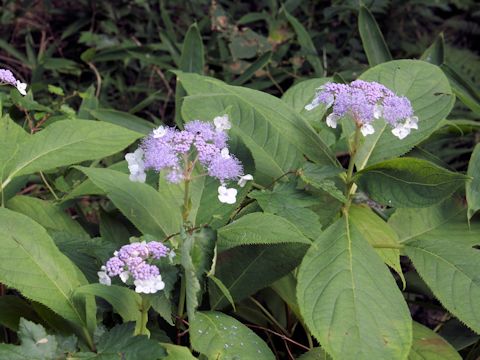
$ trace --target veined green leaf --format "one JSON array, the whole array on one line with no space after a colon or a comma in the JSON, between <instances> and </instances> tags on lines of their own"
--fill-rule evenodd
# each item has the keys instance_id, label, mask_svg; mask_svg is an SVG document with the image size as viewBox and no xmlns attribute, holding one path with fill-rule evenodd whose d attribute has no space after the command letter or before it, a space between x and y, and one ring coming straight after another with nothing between
<instances>
[{"instance_id":1,"label":"veined green leaf","mask_svg":"<svg viewBox=\"0 0 480 360\"><path fill-rule=\"evenodd\" d=\"M359 11L358 26L362 43L364 49L370 66L373 66L392 60L392 57L385 41L378 25L375 19L367 7L361 5Z\"/></svg>"},{"instance_id":2,"label":"veined green leaf","mask_svg":"<svg viewBox=\"0 0 480 360\"><path fill-rule=\"evenodd\" d=\"M192 347L197 351L211 359L237 358L254 359L258 360L275 359L275 357L263 340L239 321L220 312L198 312L196 319L190 322L190 332Z\"/></svg>"},{"instance_id":3,"label":"veined green leaf","mask_svg":"<svg viewBox=\"0 0 480 360\"><path fill-rule=\"evenodd\" d=\"M475 147L470 159L467 174L468 176L472 177L472 181L467 181L466 186L466 194L468 206L468 219L471 219L476 211L480 210L480 144L477 144Z\"/></svg>"},{"instance_id":4,"label":"veined green leaf","mask_svg":"<svg viewBox=\"0 0 480 360\"><path fill-rule=\"evenodd\" d=\"M401 140L395 137L391 132L391 127L381 119L373 123L375 133L364 138L363 143L359 146L355 161L359 171L366 166L407 153L412 147L432 134L440 123L449 113L453 106L455 98L447 78L437 66L418 60L398 60L378 65L365 72L360 78L366 81L375 81L384 85L400 96L406 96L412 104L415 115L419 117L418 130L414 130L405 138Z\"/></svg>"},{"instance_id":5,"label":"veined green leaf","mask_svg":"<svg viewBox=\"0 0 480 360\"><path fill-rule=\"evenodd\" d=\"M304 321L325 350L334 358L345 360L354 359L358 360L385 359L404 359L409 352L412 340L411 319L408 308L388 269L354 225L348 223L348 218L342 218L329 227L308 250L299 269L298 276L297 297Z\"/></svg>"},{"instance_id":6,"label":"veined green leaf","mask_svg":"<svg viewBox=\"0 0 480 360\"><path fill-rule=\"evenodd\" d=\"M257 212L243 216L239 219L223 227L218 230L218 250L223 251L237 246L246 245L276 244L285 243L301 243L309 245L312 242L302 234L297 227L282 217L266 213Z\"/></svg>"},{"instance_id":7,"label":"veined green leaf","mask_svg":"<svg viewBox=\"0 0 480 360\"><path fill-rule=\"evenodd\" d=\"M180 210L176 205L165 201L163 197L153 188L147 184L130 181L128 175L112 170L101 168L93 168L77 167L83 172L92 180L95 185L101 188L119 209L142 233L160 237L177 233L180 229L182 220Z\"/></svg>"},{"instance_id":8,"label":"veined green leaf","mask_svg":"<svg viewBox=\"0 0 480 360\"><path fill-rule=\"evenodd\" d=\"M86 314L95 312L94 303L80 301L75 303L72 294L76 288L87 284L85 277L66 256L61 253L43 227L26 216L4 208L0 208L0 248L0 281L5 284L20 291L25 297L42 303L75 325L86 330L87 326Z\"/></svg>"},{"instance_id":9,"label":"veined green leaf","mask_svg":"<svg viewBox=\"0 0 480 360\"><path fill-rule=\"evenodd\" d=\"M459 173L455 173L438 166L425 160L414 158L399 158L388 160L368 167L357 173L354 177L355 183L373 199L383 204L399 208L404 207L427 207L440 202L451 196L468 178L464 175Z\"/></svg>"},{"instance_id":10,"label":"veined green leaf","mask_svg":"<svg viewBox=\"0 0 480 360\"><path fill-rule=\"evenodd\" d=\"M306 122L293 110L279 99L265 93L250 89L228 85L218 80L193 74L189 74L177 72L178 77L190 96L185 99L182 111L185 118L190 120L199 118L199 114L210 119L224 113L230 106L231 121L233 126L230 132L233 136L238 136L250 150L257 166L261 171L266 182L298 167L303 160L303 154L307 155L312 161L322 164L337 165L335 158L326 145Z\"/></svg>"},{"instance_id":11,"label":"veined green leaf","mask_svg":"<svg viewBox=\"0 0 480 360\"><path fill-rule=\"evenodd\" d=\"M23 175L89 160L101 158L118 152L140 137L142 135L108 123L93 121L62 120L51 124L47 128L23 141L20 145L18 150L11 160L3 187L15 176Z\"/></svg>"},{"instance_id":12,"label":"veined green leaf","mask_svg":"<svg viewBox=\"0 0 480 360\"><path fill-rule=\"evenodd\" d=\"M434 239L419 238L406 241L404 251L412 261L417 271L445 308L476 332L480 333L480 304L478 300L480 296L480 284L477 277L480 272L480 252L467 244L446 239L438 238Z\"/></svg>"},{"instance_id":13,"label":"veined green leaf","mask_svg":"<svg viewBox=\"0 0 480 360\"><path fill-rule=\"evenodd\" d=\"M461 360L462 358L454 348L438 334L426 327L416 322L413 322L413 341L411 350L408 357L408 360Z\"/></svg>"},{"instance_id":14,"label":"veined green leaf","mask_svg":"<svg viewBox=\"0 0 480 360\"><path fill-rule=\"evenodd\" d=\"M4 179L6 177L4 173L5 169L10 167L9 165L11 161L14 156L18 151L21 143L25 142L30 136L25 130L14 122L8 116L0 117L0 142L2 145L2 150L0 153L0 179Z\"/></svg>"}]
</instances>

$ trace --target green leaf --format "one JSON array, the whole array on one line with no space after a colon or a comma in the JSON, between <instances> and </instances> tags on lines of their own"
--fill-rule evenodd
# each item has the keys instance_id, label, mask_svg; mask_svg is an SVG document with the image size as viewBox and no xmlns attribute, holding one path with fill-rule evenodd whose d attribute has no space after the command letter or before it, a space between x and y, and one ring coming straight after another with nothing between
<instances>
[{"instance_id":1,"label":"green leaf","mask_svg":"<svg viewBox=\"0 0 480 360\"><path fill-rule=\"evenodd\" d=\"M78 222L74 221L67 213L58 206L48 201L28 196L18 195L9 200L5 205L10 209L28 216L35 221L44 227L49 230L63 231L79 235L86 235L85 231Z\"/></svg>"},{"instance_id":2,"label":"green leaf","mask_svg":"<svg viewBox=\"0 0 480 360\"><path fill-rule=\"evenodd\" d=\"M240 301L271 284L291 272L300 262L308 247L308 245L301 243L288 243L282 244L240 246L222 252L218 254L215 272L215 276L219 278L228 290L236 302ZM211 309L222 308L229 304L223 293L215 287L209 286Z\"/></svg>"},{"instance_id":3,"label":"green leaf","mask_svg":"<svg viewBox=\"0 0 480 360\"><path fill-rule=\"evenodd\" d=\"M130 360L146 359L153 360L163 359L166 355L165 349L158 342L143 335L139 336L133 336L134 328L134 323L128 323L116 326L108 332L100 337L97 347L97 353L76 353L71 360L81 359L104 360L113 360L115 359Z\"/></svg>"},{"instance_id":4,"label":"green leaf","mask_svg":"<svg viewBox=\"0 0 480 360\"><path fill-rule=\"evenodd\" d=\"M471 83L469 79L465 77L460 74L453 68L446 64L442 64L441 68L447 77L455 94L463 104L464 104L477 114L480 113L480 95L477 90L474 84Z\"/></svg>"},{"instance_id":5,"label":"green leaf","mask_svg":"<svg viewBox=\"0 0 480 360\"><path fill-rule=\"evenodd\" d=\"M431 239L425 238L415 238L406 242L404 251L412 261L417 271L444 307L477 333L480 333L480 304L477 300L480 296L480 285L477 277L480 272L480 255L479 251L464 243L440 238Z\"/></svg>"},{"instance_id":6,"label":"green leaf","mask_svg":"<svg viewBox=\"0 0 480 360\"><path fill-rule=\"evenodd\" d=\"M297 168L304 159L303 154L319 164L337 165L336 159L328 148L308 124L293 110L279 99L271 95L254 90L240 87L230 86L218 80L193 74L176 73L190 96L185 99L182 111L185 118L191 120L200 118L209 119L222 114L230 107L232 127L230 134L239 137L251 152L256 164L266 182L270 182L272 178L276 178L293 169Z\"/></svg>"},{"instance_id":7,"label":"green leaf","mask_svg":"<svg viewBox=\"0 0 480 360\"><path fill-rule=\"evenodd\" d=\"M403 283L404 289L406 285L402 270L400 263L400 245L398 241L398 236L388 223L384 221L372 211L369 207L363 206L351 206L349 210L349 218L365 239L374 247L376 252L388 266L390 266L400 277Z\"/></svg>"},{"instance_id":8,"label":"green leaf","mask_svg":"<svg viewBox=\"0 0 480 360\"><path fill-rule=\"evenodd\" d=\"M480 210L480 144L477 144L475 147L470 159L467 174L468 176L472 177L472 181L467 181L466 186L466 195L468 206L468 219L470 220L476 211Z\"/></svg>"},{"instance_id":9,"label":"green leaf","mask_svg":"<svg viewBox=\"0 0 480 360\"><path fill-rule=\"evenodd\" d=\"M168 343L161 343L161 344L167 351L167 356L164 360L193 360L197 359L191 353L188 347L176 345Z\"/></svg>"},{"instance_id":10,"label":"green leaf","mask_svg":"<svg viewBox=\"0 0 480 360\"><path fill-rule=\"evenodd\" d=\"M405 359L409 351L412 339L411 320L408 308L389 271L356 227L348 222L347 218L342 218L329 227L310 248L304 258L298 272L297 298L304 321L325 350L334 358L345 360L354 359Z\"/></svg>"},{"instance_id":11,"label":"green leaf","mask_svg":"<svg viewBox=\"0 0 480 360\"><path fill-rule=\"evenodd\" d=\"M331 358L322 348L318 347L312 349L298 358L297 360L330 360Z\"/></svg>"},{"instance_id":12,"label":"green leaf","mask_svg":"<svg viewBox=\"0 0 480 360\"><path fill-rule=\"evenodd\" d=\"M404 243L413 240L431 240L438 239L445 242L455 239L455 243L460 243L472 246L480 244L480 223L472 222L469 227L465 221L465 210L462 204L448 200L440 204L428 208L416 209L398 209L389 219L388 224L395 230L399 236L399 242Z\"/></svg>"},{"instance_id":13,"label":"green leaf","mask_svg":"<svg viewBox=\"0 0 480 360\"><path fill-rule=\"evenodd\" d=\"M116 125L140 134L139 137L150 133L155 126L156 125L132 114L112 109L96 109L89 112L94 118L98 120Z\"/></svg>"},{"instance_id":14,"label":"green leaf","mask_svg":"<svg viewBox=\"0 0 480 360\"><path fill-rule=\"evenodd\" d=\"M305 56L307 60L313 68L316 76L320 76L324 75L324 71L322 63L314 44L310 36L304 26L292 15L284 8L283 11L286 17L290 24L293 28L296 34L301 47L302 52Z\"/></svg>"},{"instance_id":15,"label":"green leaf","mask_svg":"<svg viewBox=\"0 0 480 360\"><path fill-rule=\"evenodd\" d=\"M16 332L18 329L20 318L24 318L36 322L40 321L34 310L32 308L27 302L18 296L14 295L4 295L0 297L0 324Z\"/></svg>"},{"instance_id":16,"label":"green leaf","mask_svg":"<svg viewBox=\"0 0 480 360\"><path fill-rule=\"evenodd\" d=\"M418 130L414 130L403 140L396 138L391 132L391 127L381 119L373 123L375 133L364 138L363 143L359 146L355 161L358 169L363 169L366 165L370 165L380 161L401 155L409 151L412 147L428 137L434 132L440 123L449 113L453 106L455 99L447 79L440 69L436 66L420 60L398 60L378 65L365 72L360 78L366 81L375 81L384 85L400 96L406 96L412 104L415 115L419 117Z\"/></svg>"},{"instance_id":17,"label":"green leaf","mask_svg":"<svg viewBox=\"0 0 480 360\"><path fill-rule=\"evenodd\" d=\"M288 243L301 243L309 245L312 242L302 234L297 227L282 217L266 213L256 212L244 216L228 225L223 227L218 230L218 250L223 251L235 247L243 245L275 244Z\"/></svg>"},{"instance_id":18,"label":"green leaf","mask_svg":"<svg viewBox=\"0 0 480 360\"><path fill-rule=\"evenodd\" d=\"M220 290L223 295L228 301L232 307L235 312L236 310L234 300L230 292L220 279L219 279L212 274L208 274L208 278L212 280L216 287Z\"/></svg>"},{"instance_id":19,"label":"green leaf","mask_svg":"<svg viewBox=\"0 0 480 360\"><path fill-rule=\"evenodd\" d=\"M318 204L319 201L317 197L312 196L305 192L296 189L294 184L280 184L271 191L266 190L258 191L253 191L249 193L249 197L257 200L258 203L264 212L280 216L296 226L304 235L312 239L316 239L322 230L322 226L319 220L319 215L308 207Z\"/></svg>"},{"instance_id":20,"label":"green leaf","mask_svg":"<svg viewBox=\"0 0 480 360\"><path fill-rule=\"evenodd\" d=\"M422 54L421 59L428 62L439 66L443 64L445 60L445 51L444 47L445 47L444 37L443 33L440 33L430 47Z\"/></svg>"},{"instance_id":21,"label":"green leaf","mask_svg":"<svg viewBox=\"0 0 480 360\"><path fill-rule=\"evenodd\" d=\"M392 57L378 25L368 8L362 5L359 10L358 27L363 46L370 66L373 66L392 60Z\"/></svg>"},{"instance_id":22,"label":"green leaf","mask_svg":"<svg viewBox=\"0 0 480 360\"><path fill-rule=\"evenodd\" d=\"M360 189L364 191L374 200L382 204L395 207L427 207L440 202L448 198L469 178L462 174L452 172L436 165L425 160L413 158L399 158L382 162L368 167L359 172L354 176L354 180L358 185Z\"/></svg>"},{"instance_id":23,"label":"green leaf","mask_svg":"<svg viewBox=\"0 0 480 360\"><path fill-rule=\"evenodd\" d=\"M19 329L18 333L21 343L20 349L23 354L33 359L55 359L57 350L58 344L54 336L48 335L47 334L43 326L34 323L24 319L20 319Z\"/></svg>"},{"instance_id":24,"label":"green leaf","mask_svg":"<svg viewBox=\"0 0 480 360\"><path fill-rule=\"evenodd\" d=\"M190 322L190 334L192 347L197 351L211 359L229 359L240 358L261 360L268 359L275 359L275 357L263 340L239 321L222 313L221 312L198 312L194 321Z\"/></svg>"},{"instance_id":25,"label":"green leaf","mask_svg":"<svg viewBox=\"0 0 480 360\"><path fill-rule=\"evenodd\" d=\"M185 36L181 54L180 61L179 69L186 72L197 73L199 74L203 73L205 60L204 49L200 32L196 23L193 23L189 28Z\"/></svg>"},{"instance_id":26,"label":"green leaf","mask_svg":"<svg viewBox=\"0 0 480 360\"><path fill-rule=\"evenodd\" d=\"M142 299L140 295L128 288L115 285L108 286L98 283L81 286L75 290L74 296L79 296L81 297L87 295L97 296L102 298L112 305L114 309L122 318L124 322L137 321L142 316L140 311L142 304Z\"/></svg>"},{"instance_id":27,"label":"green leaf","mask_svg":"<svg viewBox=\"0 0 480 360\"><path fill-rule=\"evenodd\" d=\"M14 177L76 163L87 160L102 158L113 154L123 149L142 135L107 123L92 121L63 120L51 124L47 128L23 141L10 163L8 174L3 187Z\"/></svg>"},{"instance_id":28,"label":"green leaf","mask_svg":"<svg viewBox=\"0 0 480 360\"><path fill-rule=\"evenodd\" d=\"M153 188L147 184L130 181L128 175L109 169L77 167L83 172L92 180L95 185L101 188L119 209L142 233L160 237L176 233L180 230L181 224L181 218L180 209L173 203L164 201L164 198Z\"/></svg>"},{"instance_id":29,"label":"green leaf","mask_svg":"<svg viewBox=\"0 0 480 360\"><path fill-rule=\"evenodd\" d=\"M182 255L181 258L181 264L184 270L184 273L186 304L188 318L190 322L195 319L196 310L199 305L199 299L201 292L201 284L197 276L196 269L194 265L191 253L194 245L194 237L185 233L181 235L183 240L181 248Z\"/></svg>"},{"instance_id":30,"label":"green leaf","mask_svg":"<svg viewBox=\"0 0 480 360\"><path fill-rule=\"evenodd\" d=\"M20 291L23 296L44 304L63 317L79 327L87 329L86 314L90 314L95 312L94 304L87 301L87 307L83 301L74 302L72 295L75 289L87 283L85 277L72 263L67 257L60 252L43 227L26 216L4 208L0 208L0 256L0 281L5 284ZM21 267L22 271L18 271Z\"/></svg>"},{"instance_id":31,"label":"green leaf","mask_svg":"<svg viewBox=\"0 0 480 360\"><path fill-rule=\"evenodd\" d=\"M345 203L347 200L345 196L341 190L337 187L336 183L332 180L339 174L344 172L344 168L339 168L327 165L320 166L312 163L307 162L299 171L300 177L306 184L313 186L313 187L324 191L341 202Z\"/></svg>"},{"instance_id":32,"label":"green leaf","mask_svg":"<svg viewBox=\"0 0 480 360\"><path fill-rule=\"evenodd\" d=\"M428 328L416 322L413 322L413 341L411 350L407 360L461 360L462 358L452 346L439 335Z\"/></svg>"},{"instance_id":33,"label":"green leaf","mask_svg":"<svg viewBox=\"0 0 480 360\"><path fill-rule=\"evenodd\" d=\"M7 116L0 117L0 142L2 145L2 150L0 153L0 178L2 181L5 177L5 169L10 167L9 165L11 162L13 156L17 153L20 148L20 144L25 141L30 137L28 133L21 127L14 122ZM1 188L4 188L3 183Z\"/></svg>"}]
</instances>

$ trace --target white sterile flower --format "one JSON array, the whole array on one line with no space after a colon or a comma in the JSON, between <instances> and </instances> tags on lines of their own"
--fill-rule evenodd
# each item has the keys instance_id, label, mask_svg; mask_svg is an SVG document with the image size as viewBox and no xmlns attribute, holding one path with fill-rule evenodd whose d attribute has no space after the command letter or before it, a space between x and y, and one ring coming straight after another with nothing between
<instances>
[{"instance_id":1,"label":"white sterile flower","mask_svg":"<svg viewBox=\"0 0 480 360\"><path fill-rule=\"evenodd\" d=\"M124 156L128 164L128 168L130 173L129 179L134 182L145 182L146 176L144 165L143 156L144 153L142 149L138 149L133 153L128 153Z\"/></svg>"},{"instance_id":2,"label":"white sterile flower","mask_svg":"<svg viewBox=\"0 0 480 360\"><path fill-rule=\"evenodd\" d=\"M128 271L123 271L119 276L123 283L126 283L128 280L130 276L130 272Z\"/></svg>"},{"instance_id":3,"label":"white sterile flower","mask_svg":"<svg viewBox=\"0 0 480 360\"><path fill-rule=\"evenodd\" d=\"M397 124L397 126L392 130L392 134L399 138L399 139L403 139L407 136L408 136L411 130L408 128L403 124Z\"/></svg>"},{"instance_id":4,"label":"white sterile flower","mask_svg":"<svg viewBox=\"0 0 480 360\"><path fill-rule=\"evenodd\" d=\"M383 106L378 104L377 103L374 107L373 111L373 115L375 119L379 119L382 115L383 111Z\"/></svg>"},{"instance_id":5,"label":"white sterile flower","mask_svg":"<svg viewBox=\"0 0 480 360\"><path fill-rule=\"evenodd\" d=\"M230 156L228 148L223 148L221 151L221 157L224 159L228 159L232 157Z\"/></svg>"},{"instance_id":6,"label":"white sterile flower","mask_svg":"<svg viewBox=\"0 0 480 360\"><path fill-rule=\"evenodd\" d=\"M231 129L231 123L230 123L228 115L224 114L226 115L215 117L213 120L215 127L218 131L222 131Z\"/></svg>"},{"instance_id":7,"label":"white sterile flower","mask_svg":"<svg viewBox=\"0 0 480 360\"><path fill-rule=\"evenodd\" d=\"M25 83L20 82L18 79L16 82L16 87L17 89L20 93L21 94L25 96L27 94L26 92L27 84Z\"/></svg>"},{"instance_id":8,"label":"white sterile flower","mask_svg":"<svg viewBox=\"0 0 480 360\"><path fill-rule=\"evenodd\" d=\"M372 134L375 132L374 127L370 124L363 124L360 130L364 137L365 136Z\"/></svg>"},{"instance_id":9,"label":"white sterile flower","mask_svg":"<svg viewBox=\"0 0 480 360\"><path fill-rule=\"evenodd\" d=\"M253 176L251 174L247 174L245 175L240 177L240 178L237 184L241 187L243 188L246 184L248 180L249 181L253 180Z\"/></svg>"},{"instance_id":10,"label":"white sterile flower","mask_svg":"<svg viewBox=\"0 0 480 360\"><path fill-rule=\"evenodd\" d=\"M304 110L310 111L314 109L319 106L321 102L320 102L318 98L314 98L311 103L307 104L304 108L306 109Z\"/></svg>"},{"instance_id":11,"label":"white sterile flower","mask_svg":"<svg viewBox=\"0 0 480 360\"><path fill-rule=\"evenodd\" d=\"M222 185L218 187L218 198L220 202L228 204L234 204L236 201L237 190L233 188L228 188Z\"/></svg>"},{"instance_id":12,"label":"white sterile flower","mask_svg":"<svg viewBox=\"0 0 480 360\"><path fill-rule=\"evenodd\" d=\"M404 126L409 129L418 129L418 120L419 120L417 116L413 116L406 118L406 120Z\"/></svg>"},{"instance_id":13,"label":"white sterile flower","mask_svg":"<svg viewBox=\"0 0 480 360\"><path fill-rule=\"evenodd\" d=\"M174 258L175 258L176 254L174 250L173 249L169 252L168 256L170 263L172 263Z\"/></svg>"},{"instance_id":14,"label":"white sterile flower","mask_svg":"<svg viewBox=\"0 0 480 360\"><path fill-rule=\"evenodd\" d=\"M340 117L337 115L333 113L331 113L331 114L327 116L326 121L327 126L331 127L332 128L336 128L337 126L337 122Z\"/></svg>"},{"instance_id":15,"label":"white sterile flower","mask_svg":"<svg viewBox=\"0 0 480 360\"><path fill-rule=\"evenodd\" d=\"M160 138L164 136L167 132L167 128L163 126L159 126L159 127L153 130L153 137L156 138Z\"/></svg>"},{"instance_id":16,"label":"white sterile flower","mask_svg":"<svg viewBox=\"0 0 480 360\"><path fill-rule=\"evenodd\" d=\"M97 274L99 278L99 283L102 284L109 286L111 285L111 278L107 275L105 266L101 266L101 271L97 272Z\"/></svg>"},{"instance_id":17,"label":"white sterile flower","mask_svg":"<svg viewBox=\"0 0 480 360\"><path fill-rule=\"evenodd\" d=\"M135 287L135 291L138 293L144 293L148 294L151 293L155 293L160 290L164 289L165 285L165 284L162 280L161 275L159 275L155 277L150 279L142 280L135 280L134 283Z\"/></svg>"}]
</instances>

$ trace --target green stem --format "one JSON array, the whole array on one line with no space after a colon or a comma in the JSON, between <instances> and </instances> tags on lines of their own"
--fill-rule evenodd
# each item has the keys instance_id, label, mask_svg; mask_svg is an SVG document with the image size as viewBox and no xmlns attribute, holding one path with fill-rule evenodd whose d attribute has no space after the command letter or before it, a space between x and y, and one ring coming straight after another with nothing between
<instances>
[{"instance_id":1,"label":"green stem","mask_svg":"<svg viewBox=\"0 0 480 360\"><path fill-rule=\"evenodd\" d=\"M140 335L145 335L149 336L150 334L149 330L147 329L148 317L148 312L150 308L150 303L149 299L145 296L142 296L142 301L140 311L141 315L139 319L137 321L134 334L135 336Z\"/></svg>"},{"instance_id":2,"label":"green stem","mask_svg":"<svg viewBox=\"0 0 480 360\"><path fill-rule=\"evenodd\" d=\"M179 302L177 314L179 318L183 318L184 314L185 305L186 293L186 285L185 276L182 276L181 279L181 284Z\"/></svg>"},{"instance_id":3,"label":"green stem","mask_svg":"<svg viewBox=\"0 0 480 360\"><path fill-rule=\"evenodd\" d=\"M260 309L270 320L275 325L286 335L291 335L275 318L262 304L252 297L250 297L250 299L256 306L260 308Z\"/></svg>"},{"instance_id":4,"label":"green stem","mask_svg":"<svg viewBox=\"0 0 480 360\"><path fill-rule=\"evenodd\" d=\"M42 171L39 172L39 173L42 180L50 192L54 197L56 201L59 201L59 198L53 189L48 182Z\"/></svg>"},{"instance_id":5,"label":"green stem","mask_svg":"<svg viewBox=\"0 0 480 360\"><path fill-rule=\"evenodd\" d=\"M183 222L186 223L187 223L190 210L189 197L189 193L190 179L188 178L186 178L184 182L185 183L184 194L183 212L182 214Z\"/></svg>"},{"instance_id":6,"label":"green stem","mask_svg":"<svg viewBox=\"0 0 480 360\"><path fill-rule=\"evenodd\" d=\"M358 147L360 140L360 135L361 133L359 125L356 125L356 128L354 136L354 140L351 146L351 151L349 163L347 171L346 179L347 189L347 202L344 207L344 212L348 212L348 210L351 205L352 199L356 189L356 187L352 180L353 178L353 173L355 165L355 159Z\"/></svg>"}]
</instances>

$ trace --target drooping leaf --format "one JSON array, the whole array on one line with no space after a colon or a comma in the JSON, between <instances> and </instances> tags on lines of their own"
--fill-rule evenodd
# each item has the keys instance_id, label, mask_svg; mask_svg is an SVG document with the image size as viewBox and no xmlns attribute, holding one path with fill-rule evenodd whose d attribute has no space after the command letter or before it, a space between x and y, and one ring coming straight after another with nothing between
<instances>
[{"instance_id":1,"label":"drooping leaf","mask_svg":"<svg viewBox=\"0 0 480 360\"><path fill-rule=\"evenodd\" d=\"M14 177L76 163L83 161L96 159L111 155L123 149L142 135L108 123L93 121L62 120L56 122L22 142L9 164L4 185Z\"/></svg>"},{"instance_id":2,"label":"drooping leaf","mask_svg":"<svg viewBox=\"0 0 480 360\"><path fill-rule=\"evenodd\" d=\"M316 76L318 77L324 75L324 71L321 59L310 36L305 28L300 21L299 21L284 8L283 11L288 21L293 28L296 34L302 50L302 52L306 58L313 68Z\"/></svg>"},{"instance_id":3,"label":"drooping leaf","mask_svg":"<svg viewBox=\"0 0 480 360\"><path fill-rule=\"evenodd\" d=\"M445 48L444 50L445 45L443 33L440 33L430 47L422 54L421 59L428 62L433 64L439 66L443 64L445 60Z\"/></svg>"},{"instance_id":4,"label":"drooping leaf","mask_svg":"<svg viewBox=\"0 0 480 360\"><path fill-rule=\"evenodd\" d=\"M136 321L142 316L140 311L142 304L142 300L140 295L128 288L115 285L108 286L97 283L82 286L75 290L75 296L81 296L88 295L97 296L102 298L112 305L114 309L122 318L124 322Z\"/></svg>"},{"instance_id":5,"label":"drooping leaf","mask_svg":"<svg viewBox=\"0 0 480 360\"><path fill-rule=\"evenodd\" d=\"M277 244L284 243L301 243L309 245L311 242L301 233L297 227L282 217L266 213L257 212L246 215L232 223L223 227L218 230L218 249L221 251L243 245Z\"/></svg>"},{"instance_id":6,"label":"drooping leaf","mask_svg":"<svg viewBox=\"0 0 480 360\"><path fill-rule=\"evenodd\" d=\"M165 201L159 193L149 185L130 181L128 175L112 170L106 169L78 167L78 169L85 173L97 186L101 188L125 216L143 233L161 237L175 233L179 231L181 223L181 218L180 209L174 204Z\"/></svg>"},{"instance_id":7,"label":"drooping leaf","mask_svg":"<svg viewBox=\"0 0 480 360\"><path fill-rule=\"evenodd\" d=\"M263 340L239 321L222 313L221 312L198 312L195 320L190 323L190 332L192 347L197 351L211 359L216 359L239 358L262 360L267 359L275 359L275 357Z\"/></svg>"},{"instance_id":8,"label":"drooping leaf","mask_svg":"<svg viewBox=\"0 0 480 360\"><path fill-rule=\"evenodd\" d=\"M309 245L302 243L287 243L285 244L253 245L236 247L222 252L218 254L215 276L219 278L229 291L235 301L238 302L273 283L293 270L300 262ZM213 286L209 286L211 309L223 308L229 304L223 293Z\"/></svg>"},{"instance_id":9,"label":"drooping leaf","mask_svg":"<svg viewBox=\"0 0 480 360\"><path fill-rule=\"evenodd\" d=\"M380 29L375 19L369 9L362 5L359 11L358 26L362 44L370 66L373 66L392 60L392 57Z\"/></svg>"},{"instance_id":10,"label":"drooping leaf","mask_svg":"<svg viewBox=\"0 0 480 360\"><path fill-rule=\"evenodd\" d=\"M452 172L425 160L414 158L398 158L381 162L366 168L356 174L353 180L358 184L359 188L366 192L371 198L380 203L398 208L405 207L427 207L440 202L451 196L455 190L465 183L467 177L462 174Z\"/></svg>"},{"instance_id":11,"label":"drooping leaf","mask_svg":"<svg viewBox=\"0 0 480 360\"><path fill-rule=\"evenodd\" d=\"M239 137L251 152L257 166L262 172L264 177L268 179L274 178L282 175L286 172L296 168L303 159L303 153L314 161L320 163L334 165L338 164L328 148L308 124L293 110L279 99L265 93L250 89L240 87L230 86L218 80L193 74L177 73L178 77L190 96L186 98L182 110L184 117L190 120L197 118L210 119L224 113L226 109L230 107L231 121L233 125L230 134ZM278 146L281 142L282 146Z\"/></svg>"},{"instance_id":12,"label":"drooping leaf","mask_svg":"<svg viewBox=\"0 0 480 360\"><path fill-rule=\"evenodd\" d=\"M392 228L369 208L364 206L351 206L349 210L349 218L362 235L375 249L377 253L388 266L395 270L400 277L405 288L405 280L400 263L400 245L398 242L398 236Z\"/></svg>"},{"instance_id":13,"label":"drooping leaf","mask_svg":"<svg viewBox=\"0 0 480 360\"><path fill-rule=\"evenodd\" d=\"M194 245L193 237L185 232L182 236L182 243L181 252L182 250L181 264L184 270L184 274L185 292L187 314L190 321L194 320L196 313L195 313L200 301L199 299L201 292L201 284L197 276L191 253Z\"/></svg>"},{"instance_id":14,"label":"drooping leaf","mask_svg":"<svg viewBox=\"0 0 480 360\"><path fill-rule=\"evenodd\" d=\"M455 69L450 66L446 64L442 64L441 68L447 77L455 94L463 104L470 108L473 112L478 113L480 112L480 95L474 85L465 77L458 73Z\"/></svg>"},{"instance_id":15,"label":"drooping leaf","mask_svg":"<svg viewBox=\"0 0 480 360\"><path fill-rule=\"evenodd\" d=\"M419 117L418 130L414 130L405 138L400 140L391 133L391 127L382 120L377 121L373 123L375 133L364 138L363 143L359 146L355 160L357 169L361 170L367 165L371 165L383 160L404 154L409 151L412 147L432 134L439 124L449 113L454 103L455 99L447 79L440 69L436 66L420 60L398 60L378 65L365 72L360 78L366 81L375 81L381 83L400 96L406 96L412 104L415 115Z\"/></svg>"},{"instance_id":16,"label":"drooping leaf","mask_svg":"<svg viewBox=\"0 0 480 360\"><path fill-rule=\"evenodd\" d=\"M65 212L58 206L49 201L43 200L29 196L17 195L9 200L5 205L10 209L28 216L44 227L49 230L64 231L79 235L86 235L85 230Z\"/></svg>"},{"instance_id":17,"label":"drooping leaf","mask_svg":"<svg viewBox=\"0 0 480 360\"><path fill-rule=\"evenodd\" d=\"M408 357L408 360L461 360L462 358L452 346L439 335L428 328L416 322L413 322L413 341L411 350Z\"/></svg>"},{"instance_id":18,"label":"drooping leaf","mask_svg":"<svg viewBox=\"0 0 480 360\"><path fill-rule=\"evenodd\" d=\"M254 62L237 78L230 84L235 85L241 85L243 84L251 78L255 73L256 72L261 69L269 63L272 55L272 51L268 51L263 54Z\"/></svg>"},{"instance_id":19,"label":"drooping leaf","mask_svg":"<svg viewBox=\"0 0 480 360\"><path fill-rule=\"evenodd\" d=\"M344 359L404 359L408 354L412 341L411 318L404 299L387 268L355 226L348 223L348 218L341 218L328 228L309 249L302 262L298 274L297 298L303 318L311 332L319 341L321 345L333 358Z\"/></svg>"},{"instance_id":20,"label":"drooping leaf","mask_svg":"<svg viewBox=\"0 0 480 360\"><path fill-rule=\"evenodd\" d=\"M4 208L0 208L0 248L0 281L5 284L20 291L26 297L44 304L60 315L80 328L87 329L87 315L94 313L94 304L88 301L74 302L72 295L75 289L88 283L85 277L72 263L67 257L60 252L44 228L26 216Z\"/></svg>"},{"instance_id":21,"label":"drooping leaf","mask_svg":"<svg viewBox=\"0 0 480 360\"><path fill-rule=\"evenodd\" d=\"M480 210L480 144L477 144L475 147L470 159L467 173L472 179L466 183L466 195L468 206L468 212L467 215L470 220L476 211Z\"/></svg>"},{"instance_id":22,"label":"drooping leaf","mask_svg":"<svg viewBox=\"0 0 480 360\"><path fill-rule=\"evenodd\" d=\"M444 307L476 332L480 332L480 304L478 300L480 293L480 284L478 280L478 275L480 271L480 252L467 244L439 238L431 239L421 237L405 242L405 253L412 261L417 271Z\"/></svg>"}]
</instances>

